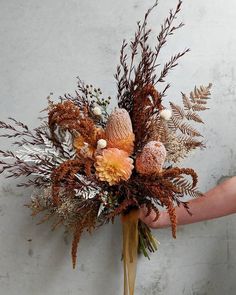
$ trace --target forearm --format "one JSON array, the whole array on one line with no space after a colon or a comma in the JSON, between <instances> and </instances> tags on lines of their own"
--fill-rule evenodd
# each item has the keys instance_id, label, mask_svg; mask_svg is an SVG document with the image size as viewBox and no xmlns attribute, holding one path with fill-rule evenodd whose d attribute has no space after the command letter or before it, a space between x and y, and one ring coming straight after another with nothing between
<instances>
[{"instance_id":1,"label":"forearm","mask_svg":"<svg viewBox=\"0 0 236 295\"><path fill-rule=\"evenodd\" d=\"M189 201L189 208L192 215L189 215L183 206L176 208L177 224L181 225L186 224L193 223L205 220L208 220L228 215L236 212L236 176L230 179L215 187L209 191L203 196L193 200ZM158 222L153 222L153 218L152 214L144 221L153 228L158 227L166 227L170 225L170 220L167 212L162 212L161 217Z\"/></svg>"}]
</instances>

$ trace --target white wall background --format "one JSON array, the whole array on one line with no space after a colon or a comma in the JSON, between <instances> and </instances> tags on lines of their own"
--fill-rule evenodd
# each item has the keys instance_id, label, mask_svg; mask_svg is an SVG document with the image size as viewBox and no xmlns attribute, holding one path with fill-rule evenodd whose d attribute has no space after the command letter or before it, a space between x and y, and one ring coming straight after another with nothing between
<instances>
[{"instance_id":1,"label":"white wall background","mask_svg":"<svg viewBox=\"0 0 236 295\"><path fill-rule=\"evenodd\" d=\"M36 127L38 112L45 107L47 95L53 91L54 97L75 90L77 74L87 82L100 86L107 95L115 96L116 89L113 77L118 59L120 46L123 38L129 38L133 36L136 21L140 19L148 7L152 5L153 0L43 0L39 1L31 0L0 0L0 119L5 120L9 115ZM121 235L119 221L113 226L104 226L92 236L84 235L79 246L78 268L74 272L71 267L70 250L70 238L61 230L52 233L48 224L36 226L37 219L31 219L29 210L23 206L28 200L30 192L16 188L13 180L5 180L1 177L0 185L0 295L14 295L18 294L31 295L122 295ZM180 18L188 25L172 38L162 57L167 57L184 47L191 47L192 52L182 60L179 66L169 77L173 86L169 92L168 99L180 99L180 91L188 92L196 85L213 82L214 86L211 110L204 115L206 123L204 130L208 143L207 151L196 153L185 165L193 166L200 174L200 190L205 191L215 185L222 177L236 175L236 103L235 95L236 87L236 4L234 0L208 0L186 1ZM142 258L139 262L136 295L203 295L236 294L236 216L221 219L178 228L178 240L173 241L169 229L154 232L161 243L159 252L153 255L150 262ZM160 5L151 18L152 27L156 32L169 9L175 5L176 0L160 0ZM0 138L1 147L9 148L8 144Z\"/></svg>"}]
</instances>

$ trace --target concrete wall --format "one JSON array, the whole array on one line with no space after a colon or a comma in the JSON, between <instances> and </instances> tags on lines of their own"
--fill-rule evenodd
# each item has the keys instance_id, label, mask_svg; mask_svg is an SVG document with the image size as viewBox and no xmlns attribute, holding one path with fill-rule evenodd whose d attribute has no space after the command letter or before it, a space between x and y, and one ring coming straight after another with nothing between
<instances>
[{"instance_id":1,"label":"concrete wall","mask_svg":"<svg viewBox=\"0 0 236 295\"><path fill-rule=\"evenodd\" d=\"M154 1L148 0L99 0L30 0L0 0L0 119L4 120L10 115L35 127L38 123L38 112L45 107L47 95L52 91L55 97L66 92L72 92L76 85L76 76L101 87L107 95L115 96L116 89L113 77L118 59L119 50L123 37L130 38L135 28L135 23ZM105 226L91 236L85 234L79 246L78 267L74 272L71 267L70 250L70 238L61 230L52 233L48 224L36 226L38 220L30 218L30 212L23 205L29 199L30 191L22 190L15 187L15 181L0 178L0 295L23 295L117 295L122 293L121 233L119 221L113 226ZM173 86L168 93L168 99L180 99L180 91L189 92L193 86L210 82L214 84L211 110L203 115L207 125L203 128L206 135L208 150L193 155L184 165L195 167L200 176L200 190L205 191L215 185L222 177L236 174L236 106L235 102L236 80L236 35L234 30L236 23L236 3L232 0L200 0L196 1L184 1L184 7L180 18L188 25L171 39L162 56L167 58L173 53L185 47L191 47L192 52L182 60L179 66L169 77ZM209 222L205 222L179 228L177 241L173 241L169 229L154 232L161 243L159 252L153 255L150 262L141 258L138 265L137 295L204 295L236 294L236 217L232 216ZM153 29L157 31L169 8L175 5L176 0L162 0L159 7L150 19ZM9 147L4 140L0 139L2 147Z\"/></svg>"}]
</instances>

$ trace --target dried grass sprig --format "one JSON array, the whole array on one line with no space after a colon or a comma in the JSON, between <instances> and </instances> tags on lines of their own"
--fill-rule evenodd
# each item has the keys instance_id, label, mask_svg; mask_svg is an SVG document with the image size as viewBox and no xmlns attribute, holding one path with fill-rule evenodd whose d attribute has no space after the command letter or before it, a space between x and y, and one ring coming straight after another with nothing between
<instances>
[{"instance_id":1,"label":"dried grass sprig","mask_svg":"<svg viewBox=\"0 0 236 295\"><path fill-rule=\"evenodd\" d=\"M28 126L21 122L14 119L14 118L10 118L8 119L14 123L10 124L0 121L0 129L4 130L8 133L2 134L0 134L0 137L11 139L18 138L22 141L13 142L14 145L21 146L27 143L33 144L37 145L42 143L42 139L40 135L45 134L45 127L44 122L41 127L35 128L33 132L28 128Z\"/></svg>"},{"instance_id":2,"label":"dried grass sprig","mask_svg":"<svg viewBox=\"0 0 236 295\"><path fill-rule=\"evenodd\" d=\"M124 39L120 53L120 64L117 68L117 73L114 75L117 82L118 93L117 98L119 107L125 108L130 114L133 109L133 101L134 99L133 94L149 84L153 84L154 85L160 82L163 82L169 71L177 65L177 61L189 51L189 49L184 50L184 51L173 56L170 61L166 63L159 77L157 78L156 72L158 56L162 48L166 43L169 36L173 35L176 30L184 26L182 22L176 26L173 23L181 9L182 1L180 0L179 1L174 11L170 10L169 15L165 20L157 37L157 44L154 51L147 42L151 32L151 29L147 28L148 22L148 18L153 9L159 4L157 0L152 7L145 14L143 22L138 22L137 30L135 33L134 40L130 42L130 47L128 44ZM170 85L167 84L161 94L162 98ZM130 48L130 58L126 51L129 46ZM130 66L128 66L128 60L130 60ZM136 60L138 61L136 65Z\"/></svg>"},{"instance_id":3,"label":"dried grass sprig","mask_svg":"<svg viewBox=\"0 0 236 295\"><path fill-rule=\"evenodd\" d=\"M131 95L137 86L139 79L136 77L142 77L141 72L145 67L147 61L148 64L150 58L152 61L152 53L148 45L147 47L146 44L147 40L151 31L151 30L146 28L148 18L153 9L158 5L158 1L156 0L154 4L146 13L142 22L139 21L137 24L137 29L135 33L133 41L131 41L129 45L130 51L130 64L128 67L128 55L126 52L127 46L128 48L128 43L124 39L120 52L120 65L117 66L117 71L115 75L115 78L117 82L117 87L118 91L117 98L119 107L124 108L129 112L132 110L132 99ZM141 46L141 54L142 58L139 65L136 67L136 59L139 52ZM146 54L150 56L147 58ZM135 72L135 78L133 76ZM143 61L146 60L146 62Z\"/></svg>"},{"instance_id":4,"label":"dried grass sprig","mask_svg":"<svg viewBox=\"0 0 236 295\"><path fill-rule=\"evenodd\" d=\"M161 72L159 77L157 78L156 79L155 83L152 84L156 85L157 83L164 82L165 82L165 79L168 74L170 70L174 69L178 64L178 60L182 57L191 50L189 48L182 51L183 52L178 53L175 55L171 57L170 61L165 64L162 71ZM164 91L164 93L162 93L162 97L163 97L165 92L166 92L166 88Z\"/></svg>"}]
</instances>

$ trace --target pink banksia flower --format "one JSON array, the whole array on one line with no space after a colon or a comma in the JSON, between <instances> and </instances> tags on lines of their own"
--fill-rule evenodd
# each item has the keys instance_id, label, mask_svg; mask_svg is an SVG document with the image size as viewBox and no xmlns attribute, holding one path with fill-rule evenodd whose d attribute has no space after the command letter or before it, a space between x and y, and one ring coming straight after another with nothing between
<instances>
[{"instance_id":1,"label":"pink banksia flower","mask_svg":"<svg viewBox=\"0 0 236 295\"><path fill-rule=\"evenodd\" d=\"M108 147L111 148L117 148L125 151L130 155L132 154L134 146L134 139L135 137L133 132L132 123L130 117L128 113L125 109L121 108L116 108L111 114L109 117L106 128L105 132L107 140L108 140Z\"/></svg>"},{"instance_id":2,"label":"pink banksia flower","mask_svg":"<svg viewBox=\"0 0 236 295\"><path fill-rule=\"evenodd\" d=\"M137 156L135 166L137 171L141 174L150 175L150 174L159 173L161 172L162 168L166 158L166 151L165 147L161 142L157 141L150 141L150 142L146 144L140 154Z\"/></svg>"}]
</instances>

